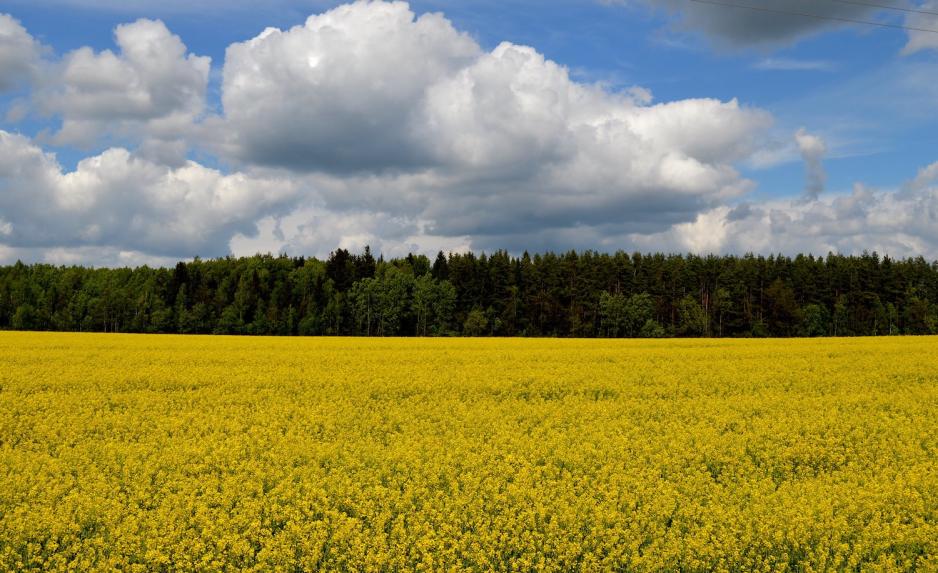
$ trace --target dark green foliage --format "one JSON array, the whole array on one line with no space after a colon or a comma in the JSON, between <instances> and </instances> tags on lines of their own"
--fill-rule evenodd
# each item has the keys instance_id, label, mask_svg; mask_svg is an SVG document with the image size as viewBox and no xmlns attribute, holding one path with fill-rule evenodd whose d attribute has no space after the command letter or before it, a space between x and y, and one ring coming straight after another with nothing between
<instances>
[{"instance_id":1,"label":"dark green foliage","mask_svg":"<svg viewBox=\"0 0 938 573\"><path fill-rule=\"evenodd\" d=\"M826 336L830 331L830 314L826 307L813 303L805 306L802 310L802 321L800 335L810 337Z\"/></svg>"},{"instance_id":2,"label":"dark green foliage","mask_svg":"<svg viewBox=\"0 0 938 573\"><path fill-rule=\"evenodd\" d=\"M164 333L201 333L267 335L454 335L620 337L701 336L840 336L938 333L938 264L916 259L894 260L871 253L858 256L712 256L578 252L511 255L504 251L488 254L412 255L393 260L375 259L367 248L360 256L339 248L326 260L264 255L181 262L172 268L101 269L17 263L0 269L0 329Z\"/></svg>"},{"instance_id":3,"label":"dark green foliage","mask_svg":"<svg viewBox=\"0 0 938 573\"><path fill-rule=\"evenodd\" d=\"M657 337L662 335L663 331L654 319L654 301L650 295L646 293L634 294L627 298L621 293L612 294L602 291L599 298L599 310L602 323L601 336L614 337Z\"/></svg>"},{"instance_id":4,"label":"dark green foliage","mask_svg":"<svg viewBox=\"0 0 938 573\"><path fill-rule=\"evenodd\" d=\"M686 295L677 303L678 307L679 325L677 331L679 335L690 337L701 337L708 334L708 317L705 310L693 295Z\"/></svg>"},{"instance_id":5,"label":"dark green foliage","mask_svg":"<svg viewBox=\"0 0 938 573\"><path fill-rule=\"evenodd\" d=\"M37 328L39 323L37 319L35 308L28 304L24 304L17 307L16 311L13 316L11 323L11 328L19 330L33 330Z\"/></svg>"},{"instance_id":6,"label":"dark green foliage","mask_svg":"<svg viewBox=\"0 0 938 573\"><path fill-rule=\"evenodd\" d=\"M463 333L467 336L482 336L487 333L489 322L488 318L482 310L477 308L470 311L463 326Z\"/></svg>"},{"instance_id":7,"label":"dark green foliage","mask_svg":"<svg viewBox=\"0 0 938 573\"><path fill-rule=\"evenodd\" d=\"M767 311L767 322L770 333L775 336L790 336L795 334L801 322L801 310L797 302L794 290L784 281L780 278L776 278L766 291Z\"/></svg>"}]
</instances>

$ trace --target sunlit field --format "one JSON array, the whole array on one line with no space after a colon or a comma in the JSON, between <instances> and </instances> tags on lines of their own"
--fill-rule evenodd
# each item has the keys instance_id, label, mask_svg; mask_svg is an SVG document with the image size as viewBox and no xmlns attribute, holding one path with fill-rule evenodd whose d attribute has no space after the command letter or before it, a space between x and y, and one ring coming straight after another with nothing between
<instances>
[{"instance_id":1,"label":"sunlit field","mask_svg":"<svg viewBox=\"0 0 938 573\"><path fill-rule=\"evenodd\" d=\"M753 571L938 570L938 338L721 341L717 340L352 339L0 333L0 569L167 571L618 570Z\"/></svg>"}]
</instances>

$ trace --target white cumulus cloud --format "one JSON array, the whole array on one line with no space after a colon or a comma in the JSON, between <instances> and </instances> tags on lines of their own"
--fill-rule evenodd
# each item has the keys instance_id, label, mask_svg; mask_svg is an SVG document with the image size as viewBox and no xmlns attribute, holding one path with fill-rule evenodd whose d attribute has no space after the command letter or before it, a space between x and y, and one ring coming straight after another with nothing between
<instances>
[{"instance_id":1,"label":"white cumulus cloud","mask_svg":"<svg viewBox=\"0 0 938 573\"><path fill-rule=\"evenodd\" d=\"M204 119L210 60L195 55L160 21L142 20L116 28L117 51L74 50L55 63L32 98L40 110L63 121L52 143L113 146L66 169L33 139L0 130L0 257L117 264L270 250L322 255L339 246L357 250L367 244L389 255L420 251L508 248L515 251L572 248L783 252L875 249L895 255L938 255L938 164L927 167L900 191L858 187L849 194L825 190L825 140L804 128L780 143L770 131L772 115L734 100L692 99L658 102L641 86L620 90L573 79L566 67L530 47L505 42L488 51L440 14L417 15L403 2L359 1L309 17L303 24L286 30L272 29L228 47L222 73L220 112ZM800 152L807 168L806 197L754 201L746 195L756 186L736 168L775 164ZM722 24L695 10L685 17L732 42L747 42L744 24L769 25L742 15ZM810 32L814 28L795 26L769 34L777 42ZM191 161L192 149L218 157ZM6 68L0 55L0 81Z\"/></svg>"},{"instance_id":2,"label":"white cumulus cloud","mask_svg":"<svg viewBox=\"0 0 938 573\"><path fill-rule=\"evenodd\" d=\"M42 112L61 117L63 125L54 137L55 143L88 145L104 134L123 136L133 135L161 141L173 141L187 134L193 122L204 111L205 95L210 69L210 58L190 54L181 39L170 32L161 21L141 19L135 22L118 26L115 31L115 40L120 52L105 50L97 53L90 48L84 47L69 53L50 70L46 86L35 95Z\"/></svg>"},{"instance_id":3,"label":"white cumulus cloud","mask_svg":"<svg viewBox=\"0 0 938 573\"><path fill-rule=\"evenodd\" d=\"M225 174L191 161L178 168L171 168L135 156L124 148L112 148L99 155L83 159L73 171L65 172L54 158L25 137L0 130L0 218L5 221L2 241L7 247L52 249L98 246L143 254L184 257L226 254L230 237L238 233L253 234L257 220L292 203L300 191L296 182L274 177L251 176L241 173Z\"/></svg>"},{"instance_id":4,"label":"white cumulus cloud","mask_svg":"<svg viewBox=\"0 0 938 573\"><path fill-rule=\"evenodd\" d=\"M811 253L824 256L829 252L858 254L865 250L897 257L915 256L938 257L938 169L937 163L923 169L915 180L899 190L877 190L857 183L851 192L832 194L811 202L796 200L772 200L756 204L744 203L735 207L723 206L699 214L694 222L676 225L666 232L634 238L638 245L648 248L724 253Z\"/></svg>"},{"instance_id":5,"label":"white cumulus cloud","mask_svg":"<svg viewBox=\"0 0 938 573\"><path fill-rule=\"evenodd\" d=\"M21 83L35 78L42 53L42 47L39 42L34 39L18 21L8 14L0 13L0 92L12 89Z\"/></svg>"},{"instance_id":6,"label":"white cumulus cloud","mask_svg":"<svg viewBox=\"0 0 938 573\"><path fill-rule=\"evenodd\" d=\"M504 42L488 53L438 13L416 16L404 2L357 2L309 18L304 25L284 31L272 29L227 49L223 85L224 116L211 123L221 153L240 164L281 168L315 178L326 208L332 211L364 209L425 223L426 232L445 237L471 236L477 245L493 234L511 242L505 231L527 237L532 228L551 229L607 224L633 229L659 229L693 218L700 210L748 191L752 186L732 166L756 152L771 116L733 101L702 99L652 104L648 90L610 91L601 86L573 81L567 69L529 47Z\"/></svg>"},{"instance_id":7,"label":"white cumulus cloud","mask_svg":"<svg viewBox=\"0 0 938 573\"><path fill-rule=\"evenodd\" d=\"M469 36L454 29L440 14L426 14L417 19L405 3L358 2L309 17L305 24L285 31L269 28L251 40L229 46L223 71L224 139L230 154L247 162L284 166L300 171L318 170L349 171L413 167L427 162L427 154L416 145L415 122L427 86L474 60L480 49Z\"/></svg>"}]
</instances>

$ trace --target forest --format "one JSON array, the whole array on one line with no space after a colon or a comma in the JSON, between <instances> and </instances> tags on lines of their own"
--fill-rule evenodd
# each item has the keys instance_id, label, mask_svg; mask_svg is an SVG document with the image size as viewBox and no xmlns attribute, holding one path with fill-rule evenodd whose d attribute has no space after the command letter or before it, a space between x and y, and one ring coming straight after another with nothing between
<instances>
[{"instance_id":1,"label":"forest","mask_svg":"<svg viewBox=\"0 0 938 573\"><path fill-rule=\"evenodd\" d=\"M433 260L421 254L385 260L366 249L361 254L338 248L326 259L264 255L180 262L173 268L95 268L18 263L0 268L0 329L148 333L188 333L254 335L648 337L790 337L938 334L938 263L921 258L893 259L869 252L856 256L713 256L579 252L511 255L507 252L438 254Z\"/></svg>"}]
</instances>

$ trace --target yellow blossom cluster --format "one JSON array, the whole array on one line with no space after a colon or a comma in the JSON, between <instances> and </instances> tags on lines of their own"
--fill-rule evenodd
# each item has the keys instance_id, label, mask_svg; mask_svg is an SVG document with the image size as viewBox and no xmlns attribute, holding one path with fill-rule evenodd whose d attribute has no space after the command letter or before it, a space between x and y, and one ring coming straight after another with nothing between
<instances>
[{"instance_id":1,"label":"yellow blossom cluster","mask_svg":"<svg viewBox=\"0 0 938 573\"><path fill-rule=\"evenodd\" d=\"M0 571L761 571L938 571L938 338L789 340L624 340L252 338L141 335L0 333Z\"/></svg>"}]
</instances>

